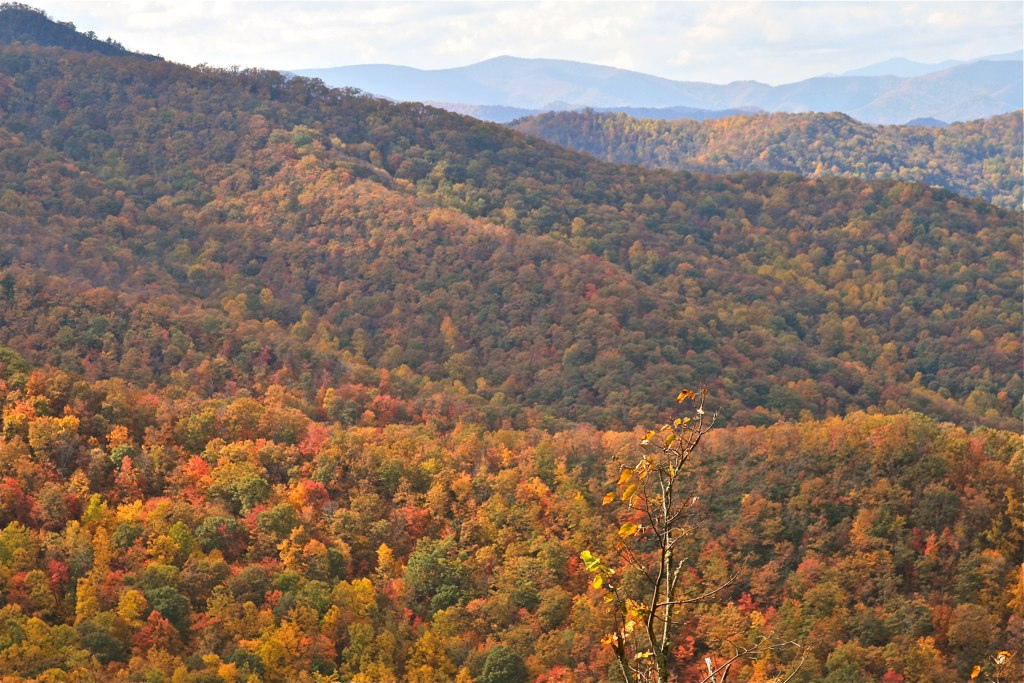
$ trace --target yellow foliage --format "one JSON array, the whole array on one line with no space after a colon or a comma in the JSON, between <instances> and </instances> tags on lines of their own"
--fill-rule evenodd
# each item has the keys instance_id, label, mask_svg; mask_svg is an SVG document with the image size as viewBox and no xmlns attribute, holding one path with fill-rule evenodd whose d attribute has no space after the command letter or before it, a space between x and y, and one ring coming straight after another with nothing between
<instances>
[{"instance_id":1,"label":"yellow foliage","mask_svg":"<svg viewBox=\"0 0 1024 683\"><path fill-rule=\"evenodd\" d=\"M145 597L140 591L133 589L127 589L120 596L116 612L119 616L131 625L137 627L143 623L144 617L148 616L149 610L149 606Z\"/></svg>"},{"instance_id":2,"label":"yellow foliage","mask_svg":"<svg viewBox=\"0 0 1024 683\"><path fill-rule=\"evenodd\" d=\"M78 579L76 590L75 617L75 621L76 625L96 615L100 610L98 596L92 580L83 577Z\"/></svg>"}]
</instances>

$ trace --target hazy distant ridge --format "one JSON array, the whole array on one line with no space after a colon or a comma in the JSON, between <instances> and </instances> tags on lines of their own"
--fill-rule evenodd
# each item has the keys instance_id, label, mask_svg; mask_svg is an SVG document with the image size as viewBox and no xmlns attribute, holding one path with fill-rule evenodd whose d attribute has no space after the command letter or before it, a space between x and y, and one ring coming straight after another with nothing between
<instances>
[{"instance_id":1,"label":"hazy distant ridge","mask_svg":"<svg viewBox=\"0 0 1024 683\"><path fill-rule=\"evenodd\" d=\"M425 103L456 113L470 116L483 120L500 123L511 123L519 119L527 118L558 111L582 111L587 109L602 113L624 114L631 117L658 120L688 119L701 121L760 112L755 108L736 108L716 110L678 106L674 107L614 107L602 108L574 107L561 103L557 103L546 109L530 109L497 105L479 105L433 101L429 101Z\"/></svg>"},{"instance_id":2,"label":"hazy distant ridge","mask_svg":"<svg viewBox=\"0 0 1024 683\"><path fill-rule=\"evenodd\" d=\"M903 123L916 118L935 118L945 122L978 119L1024 108L1024 88L1021 77L1024 65L1016 53L942 68L915 76L873 75L822 76L777 86L751 81L739 81L724 85L673 80L621 69L569 61L499 57L465 67L431 70L385 65L367 65L301 70L294 73L320 78L331 86L349 86L397 100L440 102L540 110L562 110L585 106L599 108L645 107L650 108L687 107L699 110L760 109L770 112L839 111L865 122L880 124ZM886 62L865 69L886 70ZM917 65L919 71L930 65Z\"/></svg>"},{"instance_id":3,"label":"hazy distant ridge","mask_svg":"<svg viewBox=\"0 0 1024 683\"><path fill-rule=\"evenodd\" d=\"M988 56L979 59L969 60L947 60L937 63L924 63L902 58L894 58L856 69L843 72L840 76L880 76L887 75L901 77L910 77L919 76L951 68L959 65L981 61L1024 61L1024 50L1019 50L1015 52Z\"/></svg>"}]
</instances>

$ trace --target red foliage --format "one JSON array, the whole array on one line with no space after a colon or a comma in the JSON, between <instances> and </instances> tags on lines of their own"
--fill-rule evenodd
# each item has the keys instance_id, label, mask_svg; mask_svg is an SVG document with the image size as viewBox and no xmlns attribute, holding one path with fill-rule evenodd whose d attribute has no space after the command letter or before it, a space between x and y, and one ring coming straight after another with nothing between
<instances>
[{"instance_id":1,"label":"red foliage","mask_svg":"<svg viewBox=\"0 0 1024 683\"><path fill-rule=\"evenodd\" d=\"M52 559L47 562L47 573L49 577L51 590L56 594L60 594L64 589L68 582L70 576L68 567L63 561Z\"/></svg>"},{"instance_id":2,"label":"red foliage","mask_svg":"<svg viewBox=\"0 0 1024 683\"><path fill-rule=\"evenodd\" d=\"M573 671L567 667L563 666L555 666L538 676L536 680L537 683L573 683L574 680Z\"/></svg>"},{"instance_id":3,"label":"red foliage","mask_svg":"<svg viewBox=\"0 0 1024 683\"><path fill-rule=\"evenodd\" d=\"M312 457L318 454L329 440L329 433L326 427L320 423L310 422L307 429L305 438L300 442L298 446L300 453L308 457Z\"/></svg>"},{"instance_id":4,"label":"red foliage","mask_svg":"<svg viewBox=\"0 0 1024 683\"><path fill-rule=\"evenodd\" d=\"M12 477L5 477L0 482L0 526L4 526L11 521L17 521L26 525L32 525L36 516L35 511L36 503L33 497L24 490L22 483Z\"/></svg>"},{"instance_id":5,"label":"red foliage","mask_svg":"<svg viewBox=\"0 0 1024 683\"><path fill-rule=\"evenodd\" d=\"M153 610L149 615L145 624L132 636L130 641L133 651L137 653L145 653L156 647L172 652L180 649L181 645L180 635L175 627L157 611Z\"/></svg>"},{"instance_id":6,"label":"red foliage","mask_svg":"<svg viewBox=\"0 0 1024 683\"><path fill-rule=\"evenodd\" d=\"M396 509L394 513L397 529L408 535L409 540L413 542L424 535L429 527L432 518L430 511L421 507L409 505L405 505Z\"/></svg>"}]
</instances>

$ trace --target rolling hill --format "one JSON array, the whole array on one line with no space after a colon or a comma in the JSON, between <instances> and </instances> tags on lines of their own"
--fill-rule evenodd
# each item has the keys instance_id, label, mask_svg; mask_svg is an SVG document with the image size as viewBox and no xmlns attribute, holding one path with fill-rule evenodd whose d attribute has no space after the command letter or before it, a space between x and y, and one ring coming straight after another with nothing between
<instances>
[{"instance_id":1,"label":"rolling hill","mask_svg":"<svg viewBox=\"0 0 1024 683\"><path fill-rule=\"evenodd\" d=\"M870 126L840 114L791 114L749 115L703 122L642 120L624 115L589 111L551 113L515 122L514 129L614 162L669 169L726 173L758 171L792 172L811 177L841 175L868 178L891 178L940 186L966 196L981 197L1002 207L1020 209L1023 201L1022 112L943 127L927 126Z\"/></svg>"},{"instance_id":2,"label":"rolling hill","mask_svg":"<svg viewBox=\"0 0 1024 683\"><path fill-rule=\"evenodd\" d=\"M274 72L221 70L93 50L66 35L43 46L22 34L0 48L0 666L4 680L135 680L189 683L358 681L599 683L617 676L609 634L622 626L615 594L588 574L585 550L617 566L623 589L638 597L643 577L618 556L626 528L642 556L654 549L632 504L604 505L643 447L644 428L662 420L704 420L691 403L672 403L680 388L708 383L719 422L677 478L692 514L675 540L685 562L672 656L681 679L700 681L707 664L754 645L732 668L746 681L793 673L793 683L860 681L955 683L973 675L1019 679L1022 451L1020 425L1021 214L916 183L766 173L717 175L613 165L498 126L421 105L397 104Z\"/></svg>"},{"instance_id":3,"label":"rolling hill","mask_svg":"<svg viewBox=\"0 0 1024 683\"><path fill-rule=\"evenodd\" d=\"M224 391L224 382L246 385L290 376L313 401L328 387L353 380L353 363L413 373L412 387L450 387L502 415L540 415L610 425L629 424L675 386L710 382L721 390L727 413L739 423L842 413L851 408L918 409L945 418L1013 425L1020 381L1016 344L1019 310L1018 215L918 185L779 175L704 176L608 165L493 125L417 105L398 105L271 72L191 69L161 61L80 53L70 61L59 48L4 47L4 193L0 258L6 294L1 342L72 372Z\"/></svg>"}]
</instances>

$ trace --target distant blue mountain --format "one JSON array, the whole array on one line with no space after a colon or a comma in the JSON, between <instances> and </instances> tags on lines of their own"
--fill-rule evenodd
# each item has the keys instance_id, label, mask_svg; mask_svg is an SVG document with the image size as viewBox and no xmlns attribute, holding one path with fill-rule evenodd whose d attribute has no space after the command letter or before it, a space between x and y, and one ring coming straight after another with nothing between
<instances>
[{"instance_id":1,"label":"distant blue mountain","mask_svg":"<svg viewBox=\"0 0 1024 683\"><path fill-rule=\"evenodd\" d=\"M923 118L914 119L905 123L906 126L916 126L938 128L943 128L949 126L946 122L936 119L927 117Z\"/></svg>"},{"instance_id":2,"label":"distant blue mountain","mask_svg":"<svg viewBox=\"0 0 1024 683\"><path fill-rule=\"evenodd\" d=\"M871 124L894 124L924 118L952 121L977 119L1024 108L1024 66L1019 52L955 65L917 65L909 60L884 62L864 70L890 70L931 69L917 75L862 75L822 76L776 87L753 81L739 81L724 85L671 80L637 72L573 61L500 57L463 67L435 70L385 65L366 65L294 71L299 75L316 77L333 86L349 86L396 100L444 103L444 107L493 120L510 120L511 108L528 115L543 111L589 108L625 111L630 108L662 109L685 108L693 112L758 109L770 112L839 111Z\"/></svg>"},{"instance_id":3,"label":"distant blue mountain","mask_svg":"<svg viewBox=\"0 0 1024 683\"><path fill-rule=\"evenodd\" d=\"M957 60L948 60L935 64L923 63L901 58L895 58L864 67L844 72L840 75L849 77L858 76L880 76L915 77L953 67L964 63Z\"/></svg>"},{"instance_id":4,"label":"distant blue mountain","mask_svg":"<svg viewBox=\"0 0 1024 683\"><path fill-rule=\"evenodd\" d=\"M864 67L842 73L841 76L882 76L913 77L944 70L958 65L980 61L1024 61L1024 49L1014 52L988 56L972 60L947 60L937 63L923 63L901 58L890 59Z\"/></svg>"}]
</instances>

